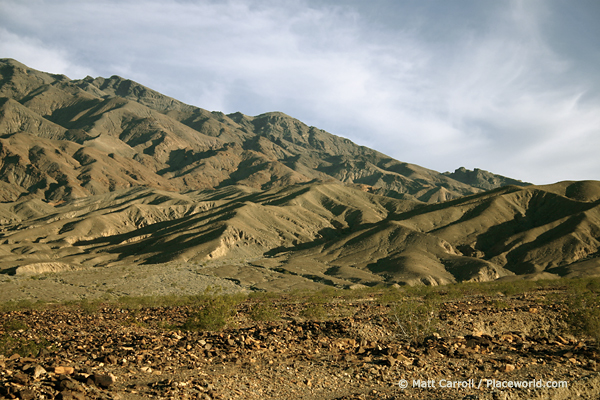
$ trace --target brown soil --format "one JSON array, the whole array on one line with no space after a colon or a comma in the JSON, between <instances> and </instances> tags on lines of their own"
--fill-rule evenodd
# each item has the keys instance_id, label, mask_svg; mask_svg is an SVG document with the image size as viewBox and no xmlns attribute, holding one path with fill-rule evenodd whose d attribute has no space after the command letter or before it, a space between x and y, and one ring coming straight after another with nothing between
<instances>
[{"instance_id":1,"label":"brown soil","mask_svg":"<svg viewBox=\"0 0 600 400\"><path fill-rule=\"evenodd\" d=\"M353 297L304 297L283 295L276 298L248 299L238 305L236 314L225 329L218 331L185 331L180 328L199 308L190 306L123 308L114 304L54 306L39 309L4 312L0 316L5 355L0 357L0 398L43 399L427 399L568 399L572 398L597 399L600 394L600 376L597 370L598 349L593 340L571 336L563 320L567 310L563 303L554 303L557 293L537 290L511 297L500 295L464 295L458 299L441 297L437 335L432 335L416 345L401 337L393 306L374 293ZM498 382L519 381L565 381L568 388L488 388L488 380ZM275 306L281 318L275 321L253 321L249 317L259 304ZM8 349L12 345L31 346L36 356L14 355ZM475 388L442 388L448 381L470 382ZM433 382L433 387L413 387L416 381ZM408 382L406 390L398 387L402 378Z\"/></svg>"}]
</instances>

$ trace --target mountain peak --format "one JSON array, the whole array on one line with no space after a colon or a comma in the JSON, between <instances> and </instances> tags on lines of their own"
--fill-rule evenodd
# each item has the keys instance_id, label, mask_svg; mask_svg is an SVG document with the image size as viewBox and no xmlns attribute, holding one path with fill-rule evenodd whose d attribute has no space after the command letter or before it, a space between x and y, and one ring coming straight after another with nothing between
<instances>
[{"instance_id":1,"label":"mountain peak","mask_svg":"<svg viewBox=\"0 0 600 400\"><path fill-rule=\"evenodd\" d=\"M22 170L29 168L37 172L27 180L14 181L0 176L7 183L19 186L12 193L25 191L30 196L42 196L47 200L101 193L134 186L148 186L173 190L214 188L235 184L265 189L303 182L332 180L351 185L363 185L375 193L424 202L438 202L480 192L482 188L424 168L406 164L344 138L307 125L283 112L268 112L252 117L239 112L228 115L218 111L212 112L183 103L129 79L114 75L109 78L89 77L79 80L70 80L30 69L14 60L4 60L3 77L0 94L15 101L10 112L24 116L17 125L4 118L4 136L19 133L23 141L27 135L38 137L35 145L46 150L19 158L23 161L10 167L19 169L18 176L24 176ZM6 154L16 154L31 145L18 144L13 140L2 145ZM49 157L61 150L63 158Z\"/></svg>"},{"instance_id":2,"label":"mountain peak","mask_svg":"<svg viewBox=\"0 0 600 400\"><path fill-rule=\"evenodd\" d=\"M456 180L484 190L490 190L499 187L512 185L523 186L528 186L533 184L499 175L477 168L470 170L464 167L461 167L456 169L453 173L447 172L443 174Z\"/></svg>"}]
</instances>

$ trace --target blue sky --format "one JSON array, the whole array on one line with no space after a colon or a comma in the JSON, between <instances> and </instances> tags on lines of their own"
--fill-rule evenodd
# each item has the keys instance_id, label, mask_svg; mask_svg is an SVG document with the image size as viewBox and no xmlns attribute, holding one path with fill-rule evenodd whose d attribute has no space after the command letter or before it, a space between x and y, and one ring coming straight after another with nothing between
<instances>
[{"instance_id":1,"label":"blue sky","mask_svg":"<svg viewBox=\"0 0 600 400\"><path fill-rule=\"evenodd\" d=\"M148 1L0 0L0 57L11 57L34 68L75 78L120 75L188 103L210 110L256 115L270 111L281 111L306 123L373 148L398 159L443 172L462 166L481 169L540 184L567 180L600 179L600 2L595 0L495 1L490 0L416 1L384 0L314 1L310 0Z\"/></svg>"}]
</instances>

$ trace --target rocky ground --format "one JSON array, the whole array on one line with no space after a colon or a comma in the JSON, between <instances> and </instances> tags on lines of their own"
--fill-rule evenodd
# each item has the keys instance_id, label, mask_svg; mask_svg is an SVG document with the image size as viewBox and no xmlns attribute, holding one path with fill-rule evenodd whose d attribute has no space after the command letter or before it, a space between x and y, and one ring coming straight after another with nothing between
<instances>
[{"instance_id":1,"label":"rocky ground","mask_svg":"<svg viewBox=\"0 0 600 400\"><path fill-rule=\"evenodd\" d=\"M600 397L599 351L594 340L572 335L564 319L569 309L560 300L561 290L535 290L516 294L463 294L458 296L436 291L436 296L407 296L400 292L357 292L351 295L279 295L244 298L234 305L226 327L210 331L188 329L203 306L196 304L161 306L127 303L82 303L3 311L0 317L0 398L18 399L370 399L596 399ZM544 384L567 385L560 388L526 388L494 387L523 381ZM430 307L425 314L417 312L420 306ZM413 324L413 317L420 317L419 324Z\"/></svg>"},{"instance_id":2,"label":"rocky ground","mask_svg":"<svg viewBox=\"0 0 600 400\"><path fill-rule=\"evenodd\" d=\"M202 292L210 287L219 287L224 292L235 292L244 291L244 288L230 280L214 276L209 268L215 263L211 263L209 267L204 269L181 263L163 263L165 264L147 265L142 267L116 266L108 268L92 268L54 273L47 273L32 275L14 275L0 274L0 303L11 301L26 301L61 302L79 300L108 299L115 299L125 296L148 296L189 295Z\"/></svg>"}]
</instances>

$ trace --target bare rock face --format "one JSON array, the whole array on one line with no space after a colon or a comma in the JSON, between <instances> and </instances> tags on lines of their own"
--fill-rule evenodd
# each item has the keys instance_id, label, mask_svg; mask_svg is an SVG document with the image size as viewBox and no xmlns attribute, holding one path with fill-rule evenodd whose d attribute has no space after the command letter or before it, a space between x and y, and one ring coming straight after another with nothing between
<instances>
[{"instance_id":1,"label":"bare rock face","mask_svg":"<svg viewBox=\"0 0 600 400\"><path fill-rule=\"evenodd\" d=\"M487 171L476 168L473 170L469 170L463 167L461 167L452 172L445 172L444 175L452 178L463 183L486 190L489 190L504 186L512 185L525 186L531 185L531 183L524 182L492 173Z\"/></svg>"},{"instance_id":2,"label":"bare rock face","mask_svg":"<svg viewBox=\"0 0 600 400\"><path fill-rule=\"evenodd\" d=\"M45 262L39 263L29 264L16 268L15 273L17 275L31 275L47 273L53 273L67 271L71 271L76 269L76 267L71 265L59 262Z\"/></svg>"}]
</instances>

